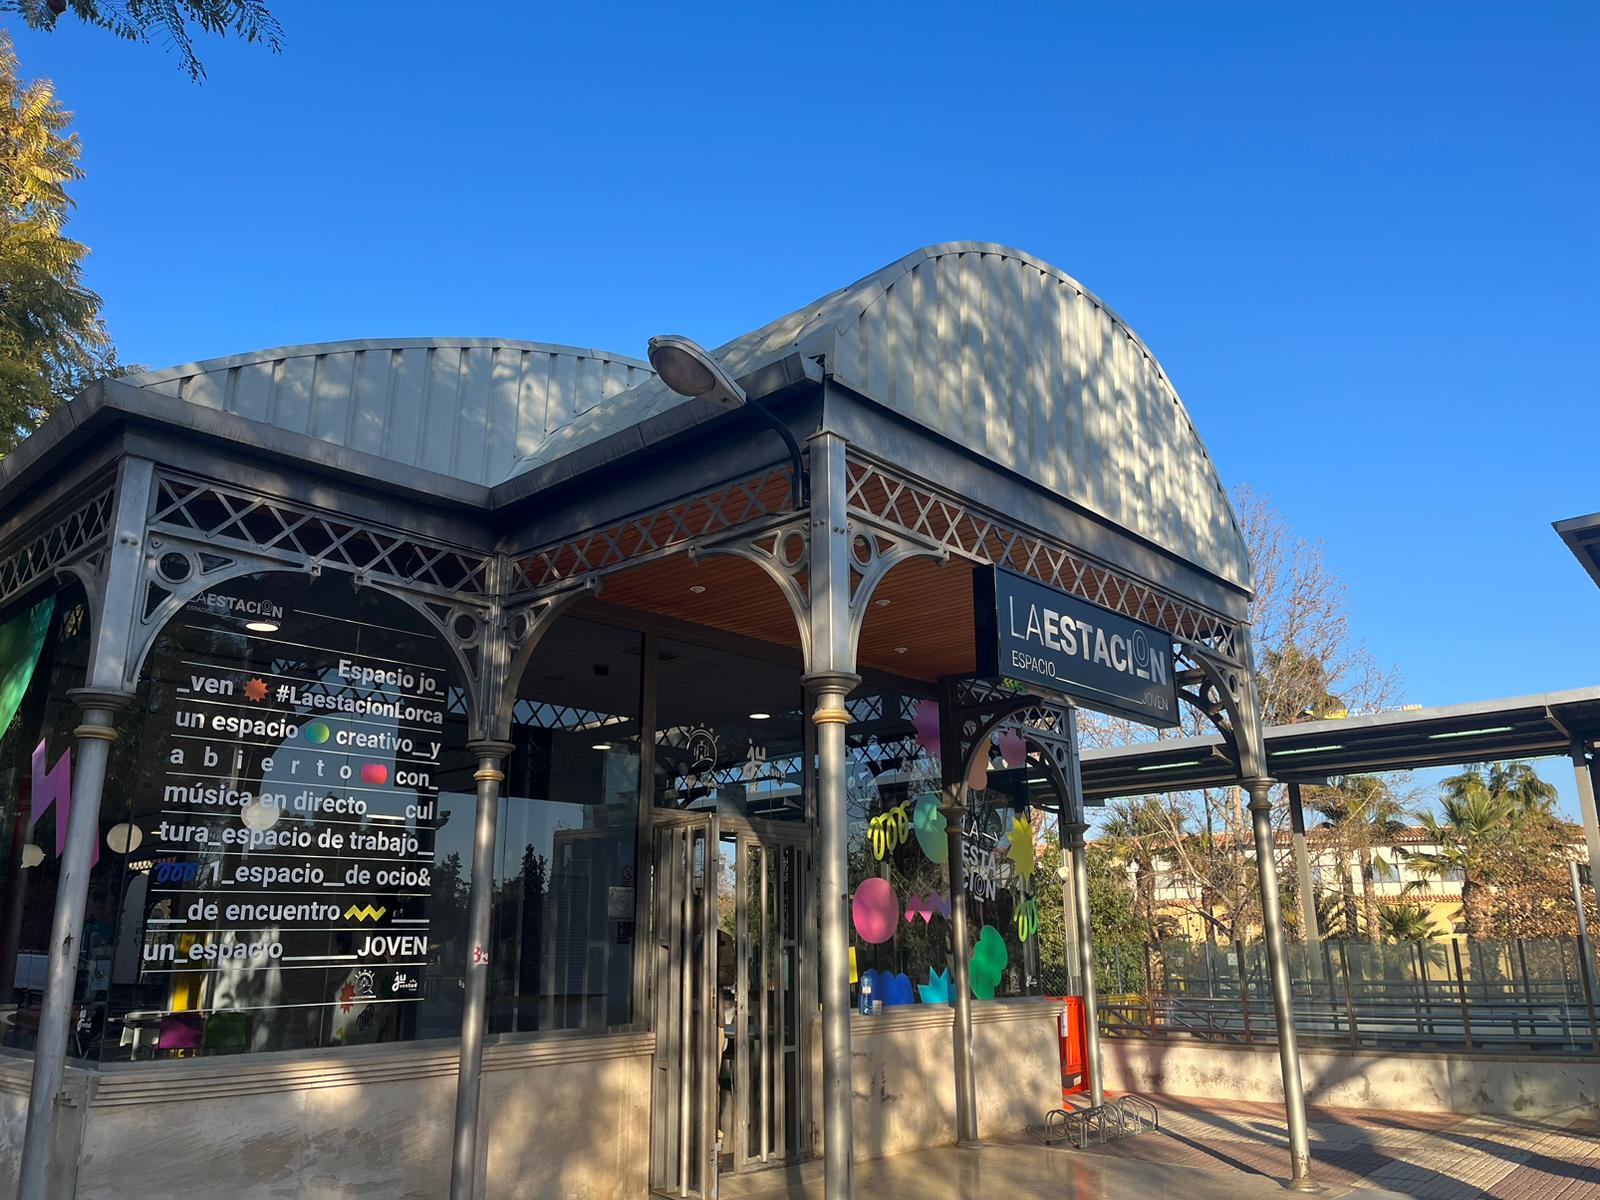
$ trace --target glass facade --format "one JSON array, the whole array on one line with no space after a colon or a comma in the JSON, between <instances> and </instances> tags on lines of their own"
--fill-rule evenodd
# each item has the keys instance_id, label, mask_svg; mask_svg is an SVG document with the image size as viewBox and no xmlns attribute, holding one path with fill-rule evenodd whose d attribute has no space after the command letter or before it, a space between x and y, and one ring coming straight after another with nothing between
<instances>
[{"instance_id":1,"label":"glass facade","mask_svg":"<svg viewBox=\"0 0 1600 1200\"><path fill-rule=\"evenodd\" d=\"M462 690L449 647L405 601L342 578L272 573L231 581L192 601L157 637L109 762L76 991L73 1058L118 1061L455 1037L460 1029L475 805ZM530 663L516 711L497 838L491 1031L505 1032L627 1025L631 1020L639 791L640 634L566 619ZM88 650L86 609L77 588L33 600L0 622L0 936L0 1044L29 1050L36 1034L70 785L76 707L66 693L83 683Z\"/></svg>"},{"instance_id":2,"label":"glass facade","mask_svg":"<svg viewBox=\"0 0 1600 1200\"><path fill-rule=\"evenodd\" d=\"M83 682L88 650L88 618L82 590L75 584L50 594L35 596L10 611L0 626L0 1045L29 1048L36 1034L48 957L51 923L70 803L71 735L79 713L65 693ZM109 986L115 935L114 894L98 866L92 880L78 985L80 995L103 995ZM108 771L108 790L127 777L126 755L114 755Z\"/></svg>"},{"instance_id":3,"label":"glass facade","mask_svg":"<svg viewBox=\"0 0 1600 1200\"><path fill-rule=\"evenodd\" d=\"M950 933L951 910L946 819L940 810L939 708L934 700L886 691L865 690L847 701L853 720L847 728L847 792L852 931L859 999L861 981L870 979L874 996L889 1005L951 1000ZM1033 868L1033 827L1026 801L1027 779L1022 741L1008 734L991 749L991 768L970 792L964 834L972 991L978 999L1038 993L1036 873Z\"/></svg>"},{"instance_id":4,"label":"glass facade","mask_svg":"<svg viewBox=\"0 0 1600 1200\"><path fill-rule=\"evenodd\" d=\"M192 600L158 635L109 763L75 999L74 1058L115 1061L452 1037L458 1034L467 957L474 796L463 687L451 649L406 601L343 577L272 573L236 579ZM641 806L804 825L809 721L795 666L568 615L545 635L520 678L498 820L493 891L489 1031L494 1034L628 1027L637 1023ZM88 651L87 607L76 585L12 609L0 630L0 1045L29 1049L35 1036L70 786L76 708L66 693L83 683ZM849 701L848 792L854 959L889 1004L948 1000L949 893L935 702L919 696L867 688ZM1037 991L1031 866L1026 788L1003 743L967 817L969 901L978 997ZM775 896L786 858L768 863Z\"/></svg>"},{"instance_id":5,"label":"glass facade","mask_svg":"<svg viewBox=\"0 0 1600 1200\"><path fill-rule=\"evenodd\" d=\"M806 718L796 669L725 650L662 639L658 648L654 795L657 806L696 812L720 812L760 820L803 821L806 815L803 781L803 741Z\"/></svg>"},{"instance_id":6,"label":"glass facade","mask_svg":"<svg viewBox=\"0 0 1600 1200\"><path fill-rule=\"evenodd\" d=\"M493 1032L620 1026L631 1022L640 800L640 718L643 639L640 633L567 617L542 640L525 671L513 715L512 744L500 808L497 847L490 1025Z\"/></svg>"}]
</instances>

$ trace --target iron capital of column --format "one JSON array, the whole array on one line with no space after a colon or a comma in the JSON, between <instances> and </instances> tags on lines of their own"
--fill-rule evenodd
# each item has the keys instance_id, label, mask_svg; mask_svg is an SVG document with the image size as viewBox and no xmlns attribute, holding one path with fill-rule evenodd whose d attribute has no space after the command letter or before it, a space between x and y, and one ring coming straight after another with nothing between
<instances>
[{"instance_id":1,"label":"iron capital of column","mask_svg":"<svg viewBox=\"0 0 1600 1200\"><path fill-rule=\"evenodd\" d=\"M1270 791L1276 781L1266 778L1256 778L1242 781L1242 785L1250 795L1249 807L1252 811L1263 810L1271 810Z\"/></svg>"},{"instance_id":2,"label":"iron capital of column","mask_svg":"<svg viewBox=\"0 0 1600 1200\"><path fill-rule=\"evenodd\" d=\"M67 694L70 699L85 711L96 708L114 711L123 711L131 707L136 697L134 693L130 691L84 687L68 689Z\"/></svg>"}]
</instances>

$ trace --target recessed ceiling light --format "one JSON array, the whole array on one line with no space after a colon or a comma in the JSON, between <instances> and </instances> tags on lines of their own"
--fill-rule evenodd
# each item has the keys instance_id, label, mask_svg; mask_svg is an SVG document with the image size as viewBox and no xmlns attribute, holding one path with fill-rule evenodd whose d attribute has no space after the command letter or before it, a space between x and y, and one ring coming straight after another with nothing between
<instances>
[{"instance_id":1,"label":"recessed ceiling light","mask_svg":"<svg viewBox=\"0 0 1600 1200\"><path fill-rule=\"evenodd\" d=\"M706 586L697 584L689 586L689 591L694 594L703 594L706 590Z\"/></svg>"},{"instance_id":2,"label":"recessed ceiling light","mask_svg":"<svg viewBox=\"0 0 1600 1200\"><path fill-rule=\"evenodd\" d=\"M891 601L886 598L879 598L872 603L879 607L886 607L890 605Z\"/></svg>"},{"instance_id":3,"label":"recessed ceiling light","mask_svg":"<svg viewBox=\"0 0 1600 1200\"><path fill-rule=\"evenodd\" d=\"M600 742L592 745L590 749L597 751L608 751L612 749L612 744L608 742Z\"/></svg>"},{"instance_id":4,"label":"recessed ceiling light","mask_svg":"<svg viewBox=\"0 0 1600 1200\"><path fill-rule=\"evenodd\" d=\"M771 714L764 712L752 712L748 715L751 720L765 720L770 719Z\"/></svg>"},{"instance_id":5,"label":"recessed ceiling light","mask_svg":"<svg viewBox=\"0 0 1600 1200\"><path fill-rule=\"evenodd\" d=\"M280 625L276 622L262 620L246 622L245 628L250 631L260 633L274 633L280 630Z\"/></svg>"},{"instance_id":6,"label":"recessed ceiling light","mask_svg":"<svg viewBox=\"0 0 1600 1200\"><path fill-rule=\"evenodd\" d=\"M894 653L903 655L908 652L908 647L904 646L897 646L893 648Z\"/></svg>"}]
</instances>

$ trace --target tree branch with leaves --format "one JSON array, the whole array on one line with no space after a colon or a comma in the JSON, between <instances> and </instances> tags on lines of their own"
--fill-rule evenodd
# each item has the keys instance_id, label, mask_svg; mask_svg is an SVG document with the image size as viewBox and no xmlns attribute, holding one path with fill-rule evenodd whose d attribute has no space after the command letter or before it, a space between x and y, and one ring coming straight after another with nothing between
<instances>
[{"instance_id":1,"label":"tree branch with leaves","mask_svg":"<svg viewBox=\"0 0 1600 1200\"><path fill-rule=\"evenodd\" d=\"M154 34L177 53L185 70L196 82L205 79L205 70L193 47L195 33L223 36L231 32L248 43L262 43L275 53L283 48L283 29L266 5L256 0L0 0L0 13L16 13L31 29L55 30L59 18L69 13L89 25L109 32L125 40L148 43Z\"/></svg>"}]
</instances>

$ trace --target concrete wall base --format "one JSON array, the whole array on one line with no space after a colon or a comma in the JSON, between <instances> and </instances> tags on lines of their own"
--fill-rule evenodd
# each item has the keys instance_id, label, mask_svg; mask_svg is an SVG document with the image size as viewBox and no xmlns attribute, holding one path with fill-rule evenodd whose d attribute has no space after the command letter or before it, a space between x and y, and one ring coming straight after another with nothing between
<instances>
[{"instance_id":1,"label":"concrete wall base","mask_svg":"<svg viewBox=\"0 0 1600 1200\"><path fill-rule=\"evenodd\" d=\"M1567 1114L1600 1118L1600 1059L1556 1056L1522 1057L1421 1052L1390 1052L1303 1048L1300 1054L1308 1104L1334 1107L1488 1115L1535 1119ZM1276 1047L1190 1042L1163 1042L1119 1037L1101 1041L1107 1090L1222 1100L1283 1102L1283 1091Z\"/></svg>"},{"instance_id":2,"label":"concrete wall base","mask_svg":"<svg viewBox=\"0 0 1600 1200\"><path fill-rule=\"evenodd\" d=\"M97 1072L69 1072L69 1090L77 1088L83 1100L61 1110L59 1160L77 1169L61 1196L79 1200L118 1200L132 1196L225 1196L230 1200L343 1200L379 1196L396 1200L434 1200L448 1191L458 1049L451 1043L350 1048L326 1054L255 1055L108 1066ZM652 1035L629 1034L494 1044L484 1050L480 1194L506 1200L635 1200L647 1191ZM32 1063L21 1059L0 1063L0 1197L12 1197Z\"/></svg>"},{"instance_id":3,"label":"concrete wall base","mask_svg":"<svg viewBox=\"0 0 1600 1200\"><path fill-rule=\"evenodd\" d=\"M877 1017L851 1016L854 1159L867 1160L955 1142L953 1010L946 1005L893 1006ZM1058 1021L1061 1006L1034 998L975 1003L973 1010L973 1044L980 1138L1015 1133L1042 1121L1045 1112L1060 1105ZM813 1035L813 1112L821 1116L820 1031Z\"/></svg>"}]
</instances>

